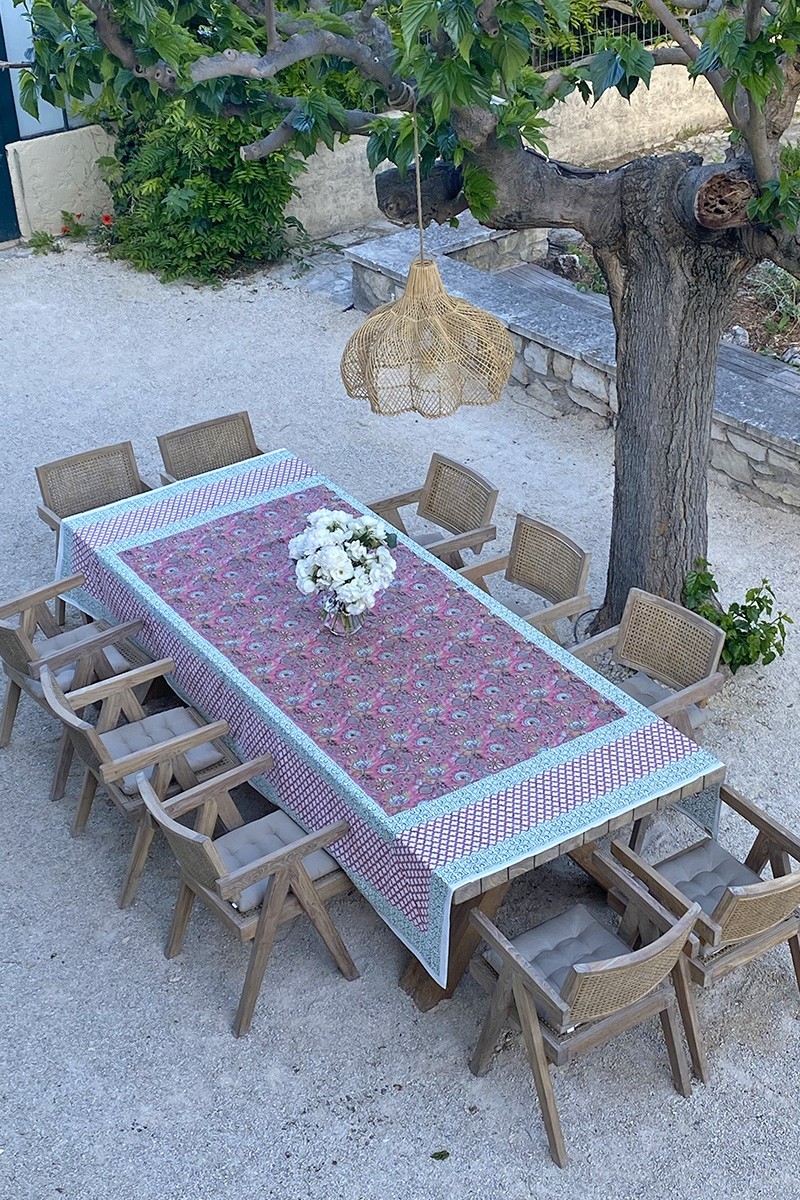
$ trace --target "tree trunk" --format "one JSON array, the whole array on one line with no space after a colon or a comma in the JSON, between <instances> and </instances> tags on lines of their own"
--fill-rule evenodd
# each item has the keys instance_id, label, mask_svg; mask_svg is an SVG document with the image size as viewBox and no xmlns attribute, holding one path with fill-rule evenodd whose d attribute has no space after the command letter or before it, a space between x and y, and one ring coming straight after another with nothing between
<instances>
[{"instance_id":1,"label":"tree trunk","mask_svg":"<svg viewBox=\"0 0 800 1200\"><path fill-rule=\"evenodd\" d=\"M719 342L742 274L751 264L737 231L710 234L689 220L681 205L681 181L691 163L688 156L641 159L625 168L622 199L624 233L621 246L595 248L608 282L617 336L617 386L619 406L611 544L606 596L594 628L601 629L619 622L630 587L635 586L680 602L685 578L695 561L707 553L707 472Z\"/></svg>"}]
</instances>

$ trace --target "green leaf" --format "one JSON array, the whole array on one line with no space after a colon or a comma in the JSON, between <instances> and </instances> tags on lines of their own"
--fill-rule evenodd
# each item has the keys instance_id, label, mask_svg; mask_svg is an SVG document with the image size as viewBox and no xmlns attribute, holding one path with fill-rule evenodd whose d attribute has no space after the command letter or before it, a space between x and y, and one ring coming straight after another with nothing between
<instances>
[{"instance_id":1,"label":"green leaf","mask_svg":"<svg viewBox=\"0 0 800 1200\"><path fill-rule=\"evenodd\" d=\"M610 88L615 87L623 77L625 73L623 65L619 54L610 49L604 49L597 53L587 69L589 78L591 82L595 103Z\"/></svg>"},{"instance_id":2,"label":"green leaf","mask_svg":"<svg viewBox=\"0 0 800 1200\"><path fill-rule=\"evenodd\" d=\"M26 113L35 119L39 119L38 90L35 76L30 70L21 70L19 81L19 97L20 105Z\"/></svg>"},{"instance_id":3,"label":"green leaf","mask_svg":"<svg viewBox=\"0 0 800 1200\"><path fill-rule=\"evenodd\" d=\"M407 50L416 41L420 32L424 28L431 28L437 23L436 12L436 5L430 0L404 0L400 17L400 28L404 44Z\"/></svg>"},{"instance_id":4,"label":"green leaf","mask_svg":"<svg viewBox=\"0 0 800 1200\"><path fill-rule=\"evenodd\" d=\"M438 1151L434 1152L430 1155L431 1159L438 1161L445 1161L450 1157L450 1153L447 1149L443 1149Z\"/></svg>"},{"instance_id":5,"label":"green leaf","mask_svg":"<svg viewBox=\"0 0 800 1200\"><path fill-rule=\"evenodd\" d=\"M44 0L35 0L31 8L31 16L34 26L43 29L57 39L63 36L68 27L52 6Z\"/></svg>"}]
</instances>

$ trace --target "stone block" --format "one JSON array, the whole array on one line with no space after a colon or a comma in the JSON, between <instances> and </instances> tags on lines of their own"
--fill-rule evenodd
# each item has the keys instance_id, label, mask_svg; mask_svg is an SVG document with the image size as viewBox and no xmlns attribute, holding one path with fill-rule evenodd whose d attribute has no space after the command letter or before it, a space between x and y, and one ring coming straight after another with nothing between
<instances>
[{"instance_id":1,"label":"stone block","mask_svg":"<svg viewBox=\"0 0 800 1200\"><path fill-rule=\"evenodd\" d=\"M589 394L599 400L606 402L608 398L608 378L600 371L581 361L576 361L572 369L571 380L573 387Z\"/></svg>"},{"instance_id":2,"label":"stone block","mask_svg":"<svg viewBox=\"0 0 800 1200\"><path fill-rule=\"evenodd\" d=\"M719 424L716 419L712 421L711 436L712 440L725 442L727 439L724 427Z\"/></svg>"},{"instance_id":3,"label":"stone block","mask_svg":"<svg viewBox=\"0 0 800 1200\"><path fill-rule=\"evenodd\" d=\"M752 479L750 465L747 457L740 453L727 443L713 442L711 452L711 464L737 482L750 484Z\"/></svg>"},{"instance_id":4,"label":"stone block","mask_svg":"<svg viewBox=\"0 0 800 1200\"><path fill-rule=\"evenodd\" d=\"M582 409L590 411L604 418L607 423L611 420L611 412L608 404L587 392L568 385L566 390L569 397L575 405Z\"/></svg>"},{"instance_id":5,"label":"stone block","mask_svg":"<svg viewBox=\"0 0 800 1200\"><path fill-rule=\"evenodd\" d=\"M552 369L555 376L561 380L568 381L571 379L573 367L575 360L572 358L557 352L553 352L552 359Z\"/></svg>"},{"instance_id":6,"label":"stone block","mask_svg":"<svg viewBox=\"0 0 800 1200\"><path fill-rule=\"evenodd\" d=\"M511 372L511 378L517 382L522 386L526 386L529 380L530 373L523 359L518 355L514 361Z\"/></svg>"},{"instance_id":7,"label":"stone block","mask_svg":"<svg viewBox=\"0 0 800 1200\"><path fill-rule=\"evenodd\" d=\"M609 387L608 404L609 408L613 414L617 414L619 411L619 406L616 379L609 378Z\"/></svg>"},{"instance_id":8,"label":"stone block","mask_svg":"<svg viewBox=\"0 0 800 1200\"><path fill-rule=\"evenodd\" d=\"M548 349L538 343L530 341L526 344L523 354L524 360L530 369L538 375L545 376L548 374L550 366L550 353Z\"/></svg>"},{"instance_id":9,"label":"stone block","mask_svg":"<svg viewBox=\"0 0 800 1200\"><path fill-rule=\"evenodd\" d=\"M797 484L787 481L780 481L763 478L757 481L758 488L772 498L781 502L783 506L793 510L800 509L800 479Z\"/></svg>"},{"instance_id":10,"label":"stone block","mask_svg":"<svg viewBox=\"0 0 800 1200\"><path fill-rule=\"evenodd\" d=\"M767 461L778 469L800 477L800 458L793 458L780 453L774 449L770 448L767 455Z\"/></svg>"},{"instance_id":11,"label":"stone block","mask_svg":"<svg viewBox=\"0 0 800 1200\"><path fill-rule=\"evenodd\" d=\"M736 450L745 455L753 462L762 462L766 460L767 452L765 446L749 437L745 437L732 431L728 431L728 441L733 445Z\"/></svg>"},{"instance_id":12,"label":"stone block","mask_svg":"<svg viewBox=\"0 0 800 1200\"><path fill-rule=\"evenodd\" d=\"M563 388L553 389L549 382L533 378L525 389L528 396L535 404L539 411L547 412L551 415L574 415L581 411L574 403Z\"/></svg>"}]
</instances>

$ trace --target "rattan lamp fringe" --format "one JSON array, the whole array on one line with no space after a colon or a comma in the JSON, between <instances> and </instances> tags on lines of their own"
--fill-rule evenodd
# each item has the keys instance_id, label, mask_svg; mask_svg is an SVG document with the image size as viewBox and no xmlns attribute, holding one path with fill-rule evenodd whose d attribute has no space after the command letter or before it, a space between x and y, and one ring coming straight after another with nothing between
<instances>
[{"instance_id":1,"label":"rattan lamp fringe","mask_svg":"<svg viewBox=\"0 0 800 1200\"><path fill-rule=\"evenodd\" d=\"M496 317L446 293L437 265L424 255L419 174L419 153L417 148L417 195L420 238L420 257L411 263L404 293L399 299L375 310L348 341L341 362L341 375L349 397L368 400L373 412L389 415L412 411L431 419L450 415L463 405L486 405L498 401L511 372L515 355L508 331Z\"/></svg>"}]
</instances>

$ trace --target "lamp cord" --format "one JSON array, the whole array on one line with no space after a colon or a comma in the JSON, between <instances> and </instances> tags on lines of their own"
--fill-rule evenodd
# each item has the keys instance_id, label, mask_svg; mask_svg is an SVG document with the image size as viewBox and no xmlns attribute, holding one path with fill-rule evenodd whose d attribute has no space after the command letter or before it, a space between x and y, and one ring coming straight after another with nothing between
<instances>
[{"instance_id":1,"label":"lamp cord","mask_svg":"<svg viewBox=\"0 0 800 1200\"><path fill-rule=\"evenodd\" d=\"M415 172L417 207L418 227L420 247L420 262L425 262L425 256L423 230L423 218L420 170L420 153L416 104L415 100L412 116L414 138Z\"/></svg>"}]
</instances>

